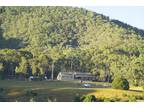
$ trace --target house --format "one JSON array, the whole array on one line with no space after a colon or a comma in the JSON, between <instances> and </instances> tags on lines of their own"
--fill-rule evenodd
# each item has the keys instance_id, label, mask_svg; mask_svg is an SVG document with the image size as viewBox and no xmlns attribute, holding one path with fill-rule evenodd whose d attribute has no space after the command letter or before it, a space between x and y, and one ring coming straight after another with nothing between
<instances>
[{"instance_id":1,"label":"house","mask_svg":"<svg viewBox=\"0 0 144 108\"><path fill-rule=\"evenodd\" d=\"M57 77L57 80L74 80L74 76L73 72L60 72Z\"/></svg>"},{"instance_id":2,"label":"house","mask_svg":"<svg viewBox=\"0 0 144 108\"><path fill-rule=\"evenodd\" d=\"M93 81L91 80L96 80L96 77L90 73L74 72L60 72L57 77L57 80L63 80L67 81L74 80L88 80Z\"/></svg>"}]
</instances>

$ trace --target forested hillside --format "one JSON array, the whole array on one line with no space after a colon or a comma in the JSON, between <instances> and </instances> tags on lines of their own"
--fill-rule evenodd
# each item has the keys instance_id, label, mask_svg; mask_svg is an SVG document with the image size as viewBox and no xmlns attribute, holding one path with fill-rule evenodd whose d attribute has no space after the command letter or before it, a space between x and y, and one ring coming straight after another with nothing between
<instances>
[{"instance_id":1,"label":"forested hillside","mask_svg":"<svg viewBox=\"0 0 144 108\"><path fill-rule=\"evenodd\" d=\"M103 15L80 8L66 7L1 7L0 12L0 75L2 79L10 78L18 75L23 75L27 77L31 75L42 75L46 74L50 78L53 72L55 78L60 71L72 71L89 72L96 75L97 79L101 81L111 81L115 75L120 75L126 78L133 84L137 85L142 83L144 79L144 41L143 39L144 35L144 31L134 27L130 26L119 21L112 20L107 17Z\"/></svg>"}]
</instances>

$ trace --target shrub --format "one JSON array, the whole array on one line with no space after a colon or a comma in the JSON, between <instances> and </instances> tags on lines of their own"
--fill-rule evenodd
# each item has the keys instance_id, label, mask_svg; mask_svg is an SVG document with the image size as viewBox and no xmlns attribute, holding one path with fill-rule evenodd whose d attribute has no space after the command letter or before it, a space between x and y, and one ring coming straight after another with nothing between
<instances>
[{"instance_id":1,"label":"shrub","mask_svg":"<svg viewBox=\"0 0 144 108\"><path fill-rule=\"evenodd\" d=\"M129 88L129 82L125 79L121 77L117 76L118 77L115 77L112 83L112 88L119 89L128 90Z\"/></svg>"},{"instance_id":2,"label":"shrub","mask_svg":"<svg viewBox=\"0 0 144 108\"><path fill-rule=\"evenodd\" d=\"M138 100L143 100L144 98L142 95L135 95L135 98Z\"/></svg>"},{"instance_id":3,"label":"shrub","mask_svg":"<svg viewBox=\"0 0 144 108\"><path fill-rule=\"evenodd\" d=\"M107 102L117 102L121 100L121 99L115 96L115 97L108 98L104 98L104 100L102 101Z\"/></svg>"},{"instance_id":4,"label":"shrub","mask_svg":"<svg viewBox=\"0 0 144 108\"><path fill-rule=\"evenodd\" d=\"M81 97L81 101L84 102L96 102L96 97L93 95L85 95Z\"/></svg>"},{"instance_id":5,"label":"shrub","mask_svg":"<svg viewBox=\"0 0 144 108\"><path fill-rule=\"evenodd\" d=\"M136 102L136 97L132 95L130 96L129 97L129 102Z\"/></svg>"},{"instance_id":6,"label":"shrub","mask_svg":"<svg viewBox=\"0 0 144 108\"><path fill-rule=\"evenodd\" d=\"M112 97L111 99L113 102L117 102L121 100L121 99L115 96L116 97Z\"/></svg>"}]
</instances>

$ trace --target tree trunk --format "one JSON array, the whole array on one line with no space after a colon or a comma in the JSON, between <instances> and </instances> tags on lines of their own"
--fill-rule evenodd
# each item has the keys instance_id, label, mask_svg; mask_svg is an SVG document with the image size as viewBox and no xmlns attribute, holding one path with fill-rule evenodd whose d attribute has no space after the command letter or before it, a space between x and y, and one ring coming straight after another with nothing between
<instances>
[{"instance_id":1,"label":"tree trunk","mask_svg":"<svg viewBox=\"0 0 144 108\"><path fill-rule=\"evenodd\" d=\"M105 68L106 76L105 82L106 80L106 82L110 82L110 75L109 64L106 64Z\"/></svg>"},{"instance_id":2,"label":"tree trunk","mask_svg":"<svg viewBox=\"0 0 144 108\"><path fill-rule=\"evenodd\" d=\"M73 71L72 67L73 69L73 62L71 57L71 71Z\"/></svg>"},{"instance_id":3,"label":"tree trunk","mask_svg":"<svg viewBox=\"0 0 144 108\"><path fill-rule=\"evenodd\" d=\"M51 78L53 81L54 78L54 74L53 76L54 70L54 63L52 63L52 69Z\"/></svg>"}]
</instances>

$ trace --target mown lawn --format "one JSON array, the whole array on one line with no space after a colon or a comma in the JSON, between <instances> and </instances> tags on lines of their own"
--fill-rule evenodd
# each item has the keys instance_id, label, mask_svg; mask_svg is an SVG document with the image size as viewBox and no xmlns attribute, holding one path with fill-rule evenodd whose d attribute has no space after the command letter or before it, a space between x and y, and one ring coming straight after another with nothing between
<instances>
[{"instance_id":1,"label":"mown lawn","mask_svg":"<svg viewBox=\"0 0 144 108\"><path fill-rule=\"evenodd\" d=\"M81 81L31 81L33 82L25 81L12 81L8 80L10 81L0 81L0 88L3 88L7 90L6 92L8 97L8 98L13 99L23 95L28 91L33 91L39 94L40 95L51 97L56 97L54 98L58 99L56 100L61 102L61 101L65 102L69 101L73 101L74 97L77 95L83 95L92 94L96 96L98 98L108 98L115 97L122 98L124 101L127 100L126 94L127 95L142 95L142 89L139 88L139 89L132 87L128 91L124 90L120 90L112 89L109 83L97 82L85 82L83 83L88 83L92 84L93 88L83 88L81 83L79 82Z\"/></svg>"}]
</instances>

